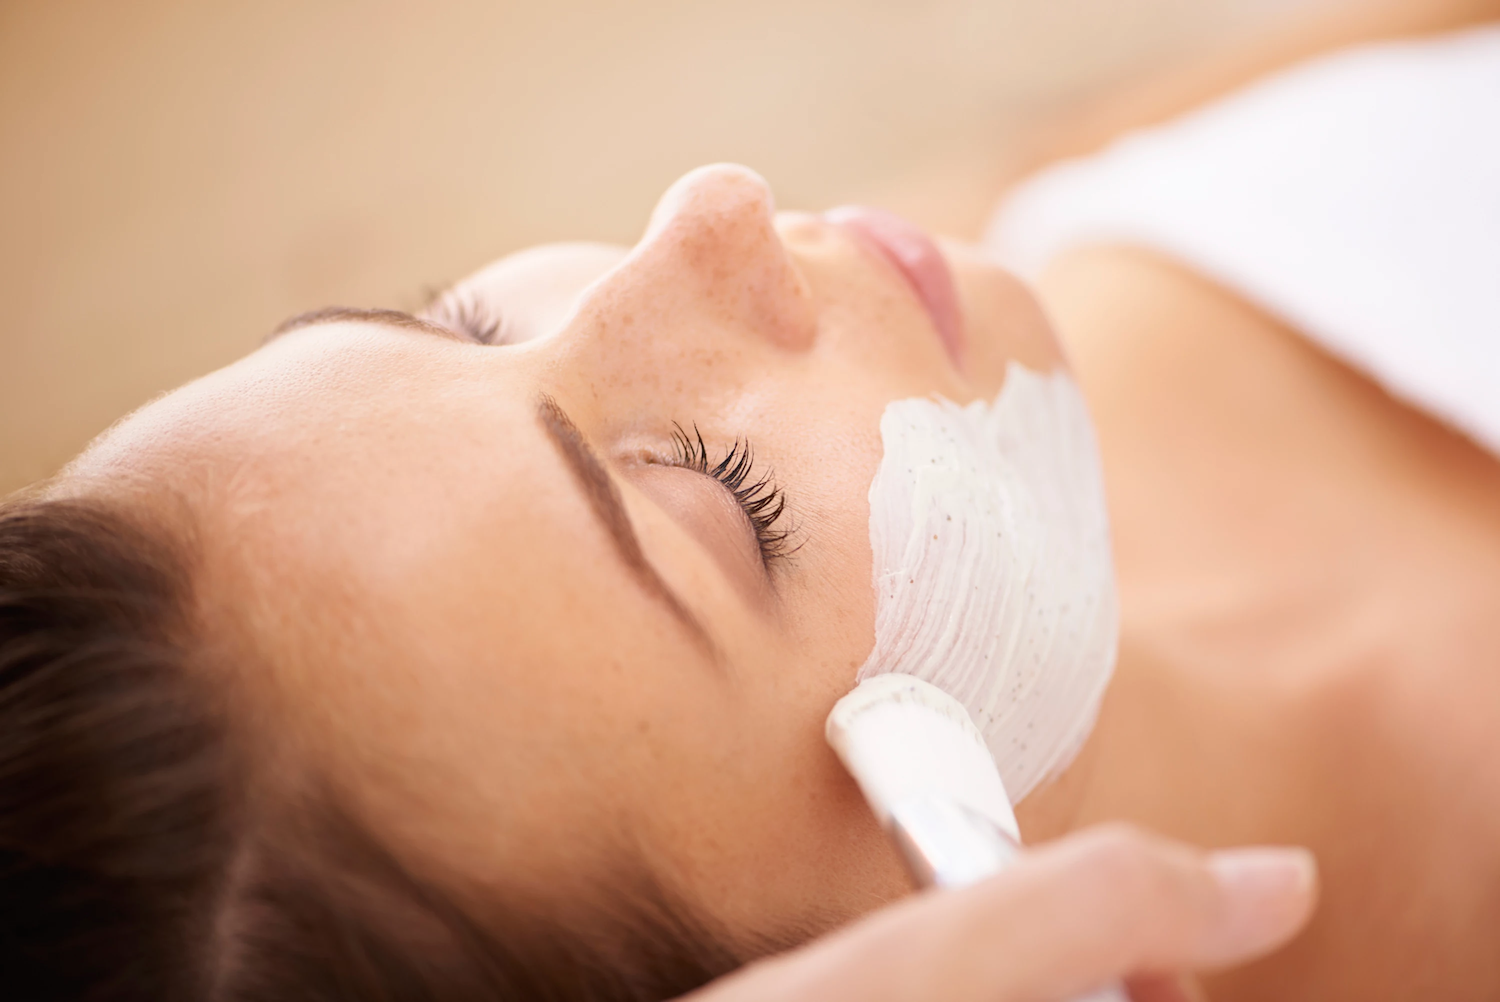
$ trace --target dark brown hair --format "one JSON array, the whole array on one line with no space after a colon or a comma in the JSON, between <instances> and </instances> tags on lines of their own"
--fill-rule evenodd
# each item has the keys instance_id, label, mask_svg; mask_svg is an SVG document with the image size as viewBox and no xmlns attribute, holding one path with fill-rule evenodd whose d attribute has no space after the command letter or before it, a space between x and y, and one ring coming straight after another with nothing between
<instances>
[{"instance_id":1,"label":"dark brown hair","mask_svg":"<svg viewBox=\"0 0 1500 1002\"><path fill-rule=\"evenodd\" d=\"M246 793L249 765L204 671L189 615L192 561L183 532L165 533L100 500L30 500L0 505L0 995L27 1000L119 1000L238 1002L364 1000L644 1000L674 997L737 965L734 954L648 879L601 895L599 921L571 929L537 914L507 914L503 901L481 923L452 896L412 872L328 792L269 814L253 808Z\"/></svg>"}]
</instances>

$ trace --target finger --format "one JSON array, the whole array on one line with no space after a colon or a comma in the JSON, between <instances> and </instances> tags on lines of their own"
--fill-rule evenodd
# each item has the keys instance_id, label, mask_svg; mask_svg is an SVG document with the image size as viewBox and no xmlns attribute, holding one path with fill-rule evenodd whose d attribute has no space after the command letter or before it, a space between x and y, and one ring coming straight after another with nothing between
<instances>
[{"instance_id":1,"label":"finger","mask_svg":"<svg viewBox=\"0 0 1500 1002\"><path fill-rule=\"evenodd\" d=\"M1016 986L1041 990L1064 981L1068 971L1088 980L1083 988L1134 973L1197 970L1242 962L1279 946L1305 924L1316 898L1315 864L1310 854L1298 849L1244 849L1208 854L1121 826L1085 833L1031 854L1026 866L1001 875L993 883L1011 882L1009 911L995 914L985 931L1032 958L1025 971L1035 982Z\"/></svg>"},{"instance_id":2,"label":"finger","mask_svg":"<svg viewBox=\"0 0 1500 1002\"><path fill-rule=\"evenodd\" d=\"M1073 997L1133 974L1187 970L1233 963L1266 952L1288 939L1309 917L1316 891L1312 857L1303 850L1257 849L1207 854L1123 827L1077 835L1031 852L1010 869L978 885L958 891L923 894L873 916L812 947L765 966L747 994L724 994L723 998L860 999L866 1002L911 1002L938 997L954 1002Z\"/></svg>"}]
</instances>

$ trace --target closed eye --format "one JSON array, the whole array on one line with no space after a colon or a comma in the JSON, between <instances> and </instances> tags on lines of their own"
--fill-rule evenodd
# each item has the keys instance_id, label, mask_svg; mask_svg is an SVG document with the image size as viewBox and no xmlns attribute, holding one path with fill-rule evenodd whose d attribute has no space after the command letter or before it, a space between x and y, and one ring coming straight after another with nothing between
<instances>
[{"instance_id":1,"label":"closed eye","mask_svg":"<svg viewBox=\"0 0 1500 1002\"><path fill-rule=\"evenodd\" d=\"M742 511L758 545L762 562L768 570L773 563L791 556L799 546L792 543L792 530L780 524L788 513L785 492L777 487L772 474L756 475L753 448L748 440L737 440L717 463L712 463L704 441L695 424L691 434L674 423L674 454L672 464L715 479L731 494Z\"/></svg>"},{"instance_id":2,"label":"closed eye","mask_svg":"<svg viewBox=\"0 0 1500 1002\"><path fill-rule=\"evenodd\" d=\"M481 345L499 345L508 343L503 315L489 301L462 285L451 287L437 294L419 314L425 319L448 328Z\"/></svg>"}]
</instances>

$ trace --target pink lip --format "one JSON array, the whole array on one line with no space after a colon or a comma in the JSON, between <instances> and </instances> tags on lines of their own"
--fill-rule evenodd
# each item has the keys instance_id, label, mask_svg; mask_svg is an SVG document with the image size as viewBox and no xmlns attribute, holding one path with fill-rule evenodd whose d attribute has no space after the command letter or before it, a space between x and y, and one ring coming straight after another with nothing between
<instances>
[{"instance_id":1,"label":"pink lip","mask_svg":"<svg viewBox=\"0 0 1500 1002\"><path fill-rule=\"evenodd\" d=\"M945 258L932 239L917 226L888 211L862 206L846 206L830 210L823 215L827 221L850 232L881 253L903 275L930 317L939 338L954 364L961 368L964 343L962 317L952 273Z\"/></svg>"}]
</instances>

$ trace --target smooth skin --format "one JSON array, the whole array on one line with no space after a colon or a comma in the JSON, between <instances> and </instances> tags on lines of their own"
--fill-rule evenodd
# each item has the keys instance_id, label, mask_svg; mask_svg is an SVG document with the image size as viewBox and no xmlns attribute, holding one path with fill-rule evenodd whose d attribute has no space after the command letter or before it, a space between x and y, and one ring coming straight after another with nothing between
<instances>
[{"instance_id":1,"label":"smooth skin","mask_svg":"<svg viewBox=\"0 0 1500 1002\"><path fill-rule=\"evenodd\" d=\"M579 921L607 889L645 874L699 910L747 958L845 922L910 890L896 855L822 737L822 721L872 647L874 611L866 493L880 456L878 418L889 400L938 393L963 401L995 395L1012 358L1044 371L1061 363L1059 349L1031 296L1007 275L956 248L951 252L969 338L962 367L951 362L912 287L879 253L817 215L774 214L767 185L747 169L724 166L691 172L667 192L636 249L561 246L496 263L455 291L501 314L505 346L478 344L445 327L349 316L300 325L240 362L163 398L120 425L73 465L61 489L137 490L133 502L168 516L190 515L201 554L197 591L203 634L240 652L237 676L220 680L261 753L263 796L273 802L318 779L330 781L413 865L479 901L523 902ZM742 511L719 481L671 462L678 429L700 433L713 462L742 440L785 492L789 555L764 559ZM640 561L610 535L581 469L592 462L621 501ZM553 405L586 445L568 462Z\"/></svg>"},{"instance_id":2,"label":"smooth skin","mask_svg":"<svg viewBox=\"0 0 1500 1002\"><path fill-rule=\"evenodd\" d=\"M1500 925L1500 670L1500 462L1429 418L1406 408L1275 321L1179 267L1138 251L1100 247L1059 259L1041 289L1069 343L1099 428L1122 597L1121 655L1099 726L1074 773L1076 801L1036 832L1123 818L1202 846L1278 841L1306 845L1317 853L1324 883L1319 911L1307 933L1275 957L1206 983L1216 999L1490 999L1500 994L1500 958L1492 931Z\"/></svg>"},{"instance_id":3,"label":"smooth skin","mask_svg":"<svg viewBox=\"0 0 1500 1002\"><path fill-rule=\"evenodd\" d=\"M279 797L314 775L331 776L414 865L476 896L583 909L614 874L648 871L729 930L745 956L831 928L908 892L898 861L820 738L822 718L870 649L873 617L864 494L878 457L877 415L890 398L939 392L961 400L993 395L1008 357L1050 368L1059 352L1029 295L952 245L973 354L963 371L950 365L901 277L815 217L772 214L764 186L746 171L723 168L692 174L669 193L639 248L557 247L497 263L465 286L498 306L514 345L497 349L385 322L349 320L303 328L130 418L77 463L60 489L132 491L138 504L195 518L204 553L200 611L211 636L261 655L226 685L265 744L264 795ZM1492 458L1388 398L1272 320L1177 266L1125 248L1095 248L1059 260L1041 285L1099 423L1125 606L1120 669L1095 736L1070 774L1020 805L1023 830L1037 840L1121 817L1201 845L1309 843L1323 863L1325 902L1308 935L1273 957L1206 982L1214 999L1485 999L1500 992L1492 930L1500 924L1500 778L1492 708L1499 704L1500 475ZM797 552L766 565L717 483L666 463L674 422L699 429L717 456L744 436L787 493ZM567 411L614 481L649 566L681 601L678 611L623 562L537 416L543 393ZM1070 957L1078 927L1058 876L1055 921L1034 928ZM1143 963L1122 927L1109 976ZM854 965L838 941L798 956ZM1025 966L1035 954L1001 937L995 955ZM1156 960L1193 968L1204 958L1187 950Z\"/></svg>"},{"instance_id":4,"label":"smooth skin","mask_svg":"<svg viewBox=\"0 0 1500 1002\"><path fill-rule=\"evenodd\" d=\"M1285 952L1205 982L1215 1000L1483 1000L1500 996L1500 851L1500 620L1500 463L1491 455L1318 350L1299 333L1178 263L1129 247L1091 247L1063 255L1045 273L1037 291L1067 346L1099 429L1122 596L1122 654L1100 726L1072 777L1076 799L1032 830L1038 833L1122 818L1203 846L1272 841L1309 845L1319 858L1324 888L1314 923ZM1403 0L1353 5L1127 90L1049 129L1031 148L1036 161L1095 150L1123 130L1159 121L1289 62L1341 45L1447 31L1500 18L1495 0Z\"/></svg>"},{"instance_id":5,"label":"smooth skin","mask_svg":"<svg viewBox=\"0 0 1500 1002\"><path fill-rule=\"evenodd\" d=\"M178 391L127 420L77 462L58 489L132 491L132 502L197 524L199 621L211 644L235 645L239 674L220 680L261 754L260 795L271 801L329 779L414 866L483 907L499 899L587 922L589 905L644 872L726 932L746 959L825 931L907 894L910 885L887 840L822 739L822 721L873 643L866 491L879 457L878 418L888 399L937 392L962 400L995 394L1010 359L1050 369L1061 355L1032 299L1006 275L952 247L969 344L962 367L952 364L909 286L880 256L817 216L773 215L765 183L744 168L714 167L691 173L666 194L643 243L632 251L587 245L542 248L495 264L455 291L501 309L504 346L479 345L444 327L346 315L299 325L242 362ZM1313 862L1305 852L1260 850L1215 858L1129 830L1106 830L1039 853L1014 870L965 893L925 894L807 949L749 969L706 992L702 999L1068 998L1096 984L1134 976L1138 1000L1184 999L1177 972L1239 961L1278 945L1308 919L1314 896ZM721 444L749 437L788 494L792 554L764 560L740 510L717 481L669 463L674 422ZM616 490L649 573L625 559L558 438L558 410ZM1021 805L1023 823L1065 803L1066 783Z\"/></svg>"},{"instance_id":6,"label":"smooth skin","mask_svg":"<svg viewBox=\"0 0 1500 1002\"><path fill-rule=\"evenodd\" d=\"M1032 818L1036 836L1106 819L1126 819L1204 846L1280 840L1312 846L1322 867L1323 893L1313 925L1288 950L1205 982L1215 1000L1484 1000L1500 997L1500 852L1500 733L1494 725L1500 686L1500 464L1488 453L1318 350L1301 334L1179 263L1135 248L1095 246L1065 254L1051 264L1037 290L1083 385L1099 431L1122 596L1121 657L1099 728L1071 776L1072 798L1049 792L1054 815ZM1347 45L1420 37L1500 20L1497 0L1374 0L1331 5L1227 51L1210 52L1056 117L985 162L949 164L886 193L886 203L940 230L977 235L1007 185L1054 160L1093 153L1128 131L1165 121L1294 62Z\"/></svg>"}]
</instances>

